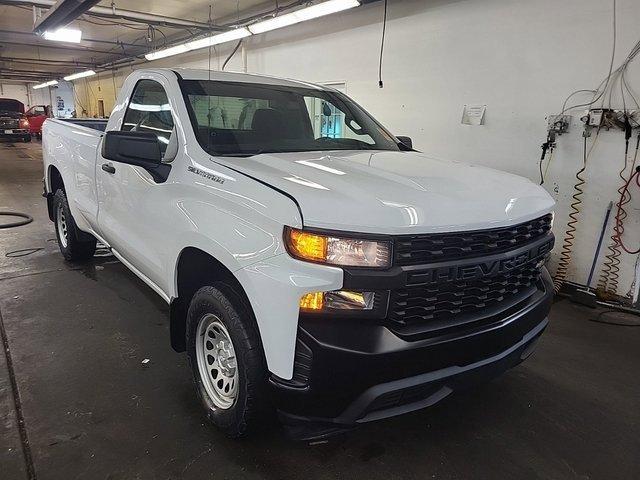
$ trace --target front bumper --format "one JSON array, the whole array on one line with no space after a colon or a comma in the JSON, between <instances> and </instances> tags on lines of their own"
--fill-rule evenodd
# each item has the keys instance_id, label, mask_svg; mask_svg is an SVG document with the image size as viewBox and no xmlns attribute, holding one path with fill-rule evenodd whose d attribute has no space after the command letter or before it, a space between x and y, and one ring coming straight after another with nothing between
<instances>
[{"instance_id":1,"label":"front bumper","mask_svg":"<svg viewBox=\"0 0 640 480\"><path fill-rule=\"evenodd\" d=\"M0 129L0 139L14 139L30 137L30 131L27 129ZM11 131L11 133L4 133L8 131Z\"/></svg>"},{"instance_id":2,"label":"front bumper","mask_svg":"<svg viewBox=\"0 0 640 480\"><path fill-rule=\"evenodd\" d=\"M413 411L432 405L455 391L489 379L518 364L530 354L537 339L545 329L553 295L553 286L548 273L544 267L536 292L515 306L477 326L451 334L409 341L393 333L384 325L366 325L365 319L325 319L300 317L295 370L309 380L303 386L294 378L291 382L272 376L271 383L281 418L296 438L316 438L360 424Z\"/></svg>"}]
</instances>

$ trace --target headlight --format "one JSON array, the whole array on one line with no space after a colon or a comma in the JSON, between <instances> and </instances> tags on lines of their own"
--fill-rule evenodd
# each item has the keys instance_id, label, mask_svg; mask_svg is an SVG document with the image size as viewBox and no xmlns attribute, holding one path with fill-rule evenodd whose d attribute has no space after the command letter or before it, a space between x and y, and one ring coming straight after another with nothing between
<instances>
[{"instance_id":1,"label":"headlight","mask_svg":"<svg viewBox=\"0 0 640 480\"><path fill-rule=\"evenodd\" d=\"M284 236L288 252L295 258L307 261L339 266L382 268L388 268L391 264L391 246L389 241L368 240L328 235L285 227Z\"/></svg>"}]
</instances>

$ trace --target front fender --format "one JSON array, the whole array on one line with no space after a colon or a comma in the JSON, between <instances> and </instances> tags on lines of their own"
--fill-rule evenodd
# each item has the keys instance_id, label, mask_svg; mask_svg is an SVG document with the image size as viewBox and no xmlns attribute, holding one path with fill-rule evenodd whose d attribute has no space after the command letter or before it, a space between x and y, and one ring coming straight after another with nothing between
<instances>
[{"instance_id":1,"label":"front fender","mask_svg":"<svg viewBox=\"0 0 640 480\"><path fill-rule=\"evenodd\" d=\"M236 277L243 287L253 309L258 325L269 371L283 379L290 380L293 376L293 371L299 312L299 301L302 296L311 292L336 290L342 288L343 276L343 269L294 260L289 254L284 253L251 265L235 272Z\"/></svg>"}]
</instances>

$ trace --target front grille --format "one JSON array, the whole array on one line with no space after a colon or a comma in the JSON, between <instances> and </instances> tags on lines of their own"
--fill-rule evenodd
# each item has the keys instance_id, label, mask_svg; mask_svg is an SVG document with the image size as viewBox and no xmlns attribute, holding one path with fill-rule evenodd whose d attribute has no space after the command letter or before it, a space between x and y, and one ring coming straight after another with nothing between
<instances>
[{"instance_id":1,"label":"front grille","mask_svg":"<svg viewBox=\"0 0 640 480\"><path fill-rule=\"evenodd\" d=\"M467 258L479 257L508 251L531 243L547 234L551 228L552 215L548 214L539 218L513 226L484 230L464 232L433 234L411 235L398 237L395 242L395 264L400 266L417 265Z\"/></svg>"},{"instance_id":2,"label":"front grille","mask_svg":"<svg viewBox=\"0 0 640 480\"><path fill-rule=\"evenodd\" d=\"M7 118L0 118L0 129L18 129L19 127L19 120L15 119Z\"/></svg>"},{"instance_id":3,"label":"front grille","mask_svg":"<svg viewBox=\"0 0 640 480\"><path fill-rule=\"evenodd\" d=\"M437 328L448 328L471 317L477 318L494 307L511 305L533 293L541 273L538 263L541 259L534 259L511 270L491 276L483 277L470 280L455 280L423 284L411 283L411 275L406 287L392 291L390 296L389 319L397 326L407 326L420 324ZM420 278L418 273L413 278Z\"/></svg>"}]
</instances>

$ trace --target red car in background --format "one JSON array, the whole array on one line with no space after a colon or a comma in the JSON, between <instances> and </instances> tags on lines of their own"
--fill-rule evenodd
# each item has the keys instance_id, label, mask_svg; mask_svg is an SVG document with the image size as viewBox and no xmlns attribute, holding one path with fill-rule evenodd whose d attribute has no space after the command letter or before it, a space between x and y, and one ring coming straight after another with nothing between
<instances>
[{"instance_id":1,"label":"red car in background","mask_svg":"<svg viewBox=\"0 0 640 480\"><path fill-rule=\"evenodd\" d=\"M51 117L51 107L47 105L35 105L30 108L25 114L29 122L29 129L31 134L41 138L42 132L42 126L45 120Z\"/></svg>"}]
</instances>

